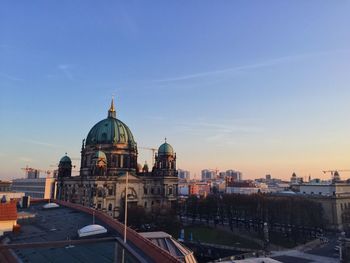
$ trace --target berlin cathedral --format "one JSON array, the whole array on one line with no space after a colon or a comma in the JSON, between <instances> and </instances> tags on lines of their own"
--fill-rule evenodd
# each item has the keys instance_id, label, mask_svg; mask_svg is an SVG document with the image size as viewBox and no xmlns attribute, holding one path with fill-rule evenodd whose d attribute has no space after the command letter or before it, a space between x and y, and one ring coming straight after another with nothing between
<instances>
[{"instance_id":1,"label":"berlin cathedral","mask_svg":"<svg viewBox=\"0 0 350 263\"><path fill-rule=\"evenodd\" d=\"M113 217L118 217L120 211L124 209L126 181L128 175L128 187L127 192L128 206L141 206L148 210L164 207L171 207L176 203L178 191L178 180L176 168L176 155L171 145L166 142L161 145L154 157L154 163L151 170L146 163L143 167L137 163L138 150L133 135L128 126L117 118L113 98L108 113L108 117L95 124L89 132L86 139L83 140L81 151L81 164L79 176L71 176L72 172L72 164L71 159L67 156L62 157L59 163L57 178L57 198L62 200L80 204L101 210Z\"/></svg>"}]
</instances>

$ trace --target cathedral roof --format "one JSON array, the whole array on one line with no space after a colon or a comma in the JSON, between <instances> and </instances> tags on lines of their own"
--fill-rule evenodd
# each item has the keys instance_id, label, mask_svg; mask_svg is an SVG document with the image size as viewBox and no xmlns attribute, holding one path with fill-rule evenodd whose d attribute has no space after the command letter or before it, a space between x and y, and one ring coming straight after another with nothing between
<instances>
[{"instance_id":1,"label":"cathedral roof","mask_svg":"<svg viewBox=\"0 0 350 263\"><path fill-rule=\"evenodd\" d=\"M102 151L100 150L95 153L95 158L102 159L107 159L105 153Z\"/></svg>"},{"instance_id":2,"label":"cathedral roof","mask_svg":"<svg viewBox=\"0 0 350 263\"><path fill-rule=\"evenodd\" d=\"M165 143L164 143L159 147L158 151L158 155L173 155L174 153L173 147L165 141Z\"/></svg>"},{"instance_id":3,"label":"cathedral roof","mask_svg":"<svg viewBox=\"0 0 350 263\"><path fill-rule=\"evenodd\" d=\"M136 146L136 143L132 134L128 126L120 120L116 118L116 113L113 100L112 101L111 106L108 112L108 116L106 119L102 120L93 126L89 132L86 141L86 145L107 144L117 144L119 143L124 144L128 144L132 146Z\"/></svg>"},{"instance_id":4,"label":"cathedral roof","mask_svg":"<svg viewBox=\"0 0 350 263\"><path fill-rule=\"evenodd\" d=\"M60 159L60 163L71 163L71 160L69 156L66 155L64 156Z\"/></svg>"}]
</instances>

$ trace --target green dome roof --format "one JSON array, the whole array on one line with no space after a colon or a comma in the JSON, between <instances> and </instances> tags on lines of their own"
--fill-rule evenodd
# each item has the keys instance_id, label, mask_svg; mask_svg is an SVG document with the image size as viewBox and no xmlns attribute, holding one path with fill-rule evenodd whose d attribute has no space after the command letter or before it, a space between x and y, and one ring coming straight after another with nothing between
<instances>
[{"instance_id":1,"label":"green dome roof","mask_svg":"<svg viewBox=\"0 0 350 263\"><path fill-rule=\"evenodd\" d=\"M111 116L99 122L95 125L93 127L88 134L86 141L86 145L107 144L115 144L120 143L131 144L132 146L136 145L132 134L128 126L121 121Z\"/></svg>"},{"instance_id":2,"label":"green dome roof","mask_svg":"<svg viewBox=\"0 0 350 263\"><path fill-rule=\"evenodd\" d=\"M69 157L66 155L64 156L60 159L60 163L71 163L71 161L70 157Z\"/></svg>"},{"instance_id":3,"label":"green dome roof","mask_svg":"<svg viewBox=\"0 0 350 263\"><path fill-rule=\"evenodd\" d=\"M159 147L158 152L159 155L173 155L174 153L173 147L169 144L166 142L164 143Z\"/></svg>"},{"instance_id":4,"label":"green dome roof","mask_svg":"<svg viewBox=\"0 0 350 263\"><path fill-rule=\"evenodd\" d=\"M95 158L102 159L100 158L105 159L107 160L106 156L104 152L99 150L99 152L98 150L95 154Z\"/></svg>"}]
</instances>

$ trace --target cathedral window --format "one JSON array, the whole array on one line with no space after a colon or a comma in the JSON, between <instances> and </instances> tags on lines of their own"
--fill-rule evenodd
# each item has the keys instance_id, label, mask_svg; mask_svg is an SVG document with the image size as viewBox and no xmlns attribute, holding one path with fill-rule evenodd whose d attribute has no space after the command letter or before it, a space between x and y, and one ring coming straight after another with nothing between
<instances>
[{"instance_id":1,"label":"cathedral window","mask_svg":"<svg viewBox=\"0 0 350 263\"><path fill-rule=\"evenodd\" d=\"M125 156L121 155L120 156L120 163L119 167L122 168L124 168L124 158L123 157Z\"/></svg>"},{"instance_id":2,"label":"cathedral window","mask_svg":"<svg viewBox=\"0 0 350 263\"><path fill-rule=\"evenodd\" d=\"M144 187L144 194L148 194L148 190L147 187Z\"/></svg>"},{"instance_id":3,"label":"cathedral window","mask_svg":"<svg viewBox=\"0 0 350 263\"><path fill-rule=\"evenodd\" d=\"M109 188L108 191L108 195L111 195L109 196L113 195L113 188Z\"/></svg>"},{"instance_id":4,"label":"cathedral window","mask_svg":"<svg viewBox=\"0 0 350 263\"><path fill-rule=\"evenodd\" d=\"M112 207L113 209L111 202L108 207L108 210L111 211L112 211Z\"/></svg>"},{"instance_id":5,"label":"cathedral window","mask_svg":"<svg viewBox=\"0 0 350 263\"><path fill-rule=\"evenodd\" d=\"M168 190L168 194L171 195L173 194L173 190L172 187L169 187Z\"/></svg>"}]
</instances>

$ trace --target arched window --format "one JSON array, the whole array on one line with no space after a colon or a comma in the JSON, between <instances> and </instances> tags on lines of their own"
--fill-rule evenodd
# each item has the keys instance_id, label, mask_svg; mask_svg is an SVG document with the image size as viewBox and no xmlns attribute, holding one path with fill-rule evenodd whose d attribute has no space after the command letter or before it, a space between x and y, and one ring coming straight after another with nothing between
<instances>
[{"instance_id":1,"label":"arched window","mask_svg":"<svg viewBox=\"0 0 350 263\"><path fill-rule=\"evenodd\" d=\"M108 211L112 211L113 206L112 206L111 202L108 207Z\"/></svg>"},{"instance_id":2,"label":"arched window","mask_svg":"<svg viewBox=\"0 0 350 263\"><path fill-rule=\"evenodd\" d=\"M172 187L169 187L168 190L168 194L171 195L173 194L173 190Z\"/></svg>"}]
</instances>

